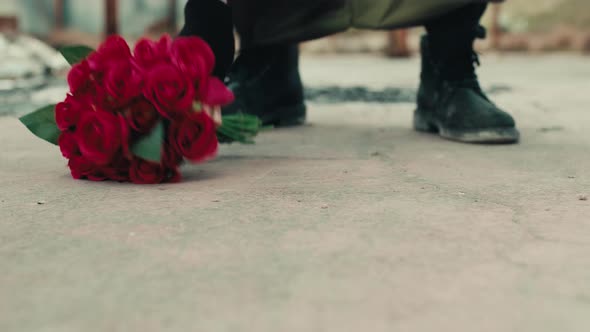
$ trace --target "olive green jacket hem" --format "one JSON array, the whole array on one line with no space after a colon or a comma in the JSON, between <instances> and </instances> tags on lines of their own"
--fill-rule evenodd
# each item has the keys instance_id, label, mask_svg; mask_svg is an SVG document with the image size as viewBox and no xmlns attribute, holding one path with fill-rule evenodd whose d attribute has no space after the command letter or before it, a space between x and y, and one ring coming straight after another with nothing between
<instances>
[{"instance_id":1,"label":"olive green jacket hem","mask_svg":"<svg viewBox=\"0 0 590 332\"><path fill-rule=\"evenodd\" d=\"M233 0L232 5L234 9L234 19L244 45L251 45L270 44L305 41L344 31L351 28L364 29L390 29L424 24L428 20L444 14L467 4L488 1L484 0Z\"/></svg>"}]
</instances>

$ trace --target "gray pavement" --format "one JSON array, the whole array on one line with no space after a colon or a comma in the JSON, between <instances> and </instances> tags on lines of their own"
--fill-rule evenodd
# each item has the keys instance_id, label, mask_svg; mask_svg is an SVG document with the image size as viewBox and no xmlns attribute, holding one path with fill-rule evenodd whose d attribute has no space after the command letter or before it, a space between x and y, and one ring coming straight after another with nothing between
<instances>
[{"instance_id":1,"label":"gray pavement","mask_svg":"<svg viewBox=\"0 0 590 332\"><path fill-rule=\"evenodd\" d=\"M382 103L310 104L310 126L264 133L255 147L224 146L219 159L206 165L186 166L184 184L149 186L71 181L58 150L33 137L13 118L0 118L0 331L54 332L155 331L306 331L481 331L584 332L590 330L590 202L582 198L590 193L590 59L566 54L542 57L486 56L481 73L485 87L505 86L493 96L497 103L514 114L524 135L520 146L477 146L456 144L410 130L412 103ZM308 85L416 88L418 60L395 61L369 57L310 57L303 59L303 75Z\"/></svg>"}]
</instances>

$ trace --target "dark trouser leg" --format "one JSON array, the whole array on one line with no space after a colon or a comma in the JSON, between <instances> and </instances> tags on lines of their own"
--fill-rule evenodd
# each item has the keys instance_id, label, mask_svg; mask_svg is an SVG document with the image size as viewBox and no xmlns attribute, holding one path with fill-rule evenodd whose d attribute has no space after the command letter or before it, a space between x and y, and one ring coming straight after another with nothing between
<instances>
[{"instance_id":1,"label":"dark trouser leg","mask_svg":"<svg viewBox=\"0 0 590 332\"><path fill-rule=\"evenodd\" d=\"M233 21L231 8L223 3L219 0L189 0L185 8L185 25L181 31L179 36L197 36L203 38L211 47L216 57L216 66L214 71L214 75L223 80L225 77L234 60L235 46L233 30Z\"/></svg>"},{"instance_id":2,"label":"dark trouser leg","mask_svg":"<svg viewBox=\"0 0 590 332\"><path fill-rule=\"evenodd\" d=\"M479 26L479 21L486 8L486 4L471 4L431 21L426 24L428 34L421 40L422 66L421 82L418 94L418 106L414 118L414 126L416 130L437 133L445 138L466 143L513 143L518 141L519 135L513 118L493 104L480 87L475 70L480 61L473 49L475 38L485 36L485 30Z\"/></svg>"},{"instance_id":3,"label":"dark trouser leg","mask_svg":"<svg viewBox=\"0 0 590 332\"><path fill-rule=\"evenodd\" d=\"M485 31L479 24L481 18L485 12L487 3L469 5L461 8L429 22L425 25L428 35L429 48L433 57L442 60L446 62L447 68L443 68L446 75L459 79L464 78L459 76L464 74L463 71L473 71L473 63L471 59L473 52L473 43L477 37L484 37ZM463 69L458 71L452 69Z\"/></svg>"},{"instance_id":4,"label":"dark trouser leg","mask_svg":"<svg viewBox=\"0 0 590 332\"><path fill-rule=\"evenodd\" d=\"M480 4L474 4L465 6L430 21L425 24L425 26L429 34L435 34L440 31L453 30L460 31L478 26L481 18L487 9L487 3L482 3Z\"/></svg>"},{"instance_id":5,"label":"dark trouser leg","mask_svg":"<svg viewBox=\"0 0 590 332\"><path fill-rule=\"evenodd\" d=\"M240 54L228 76L228 86L234 92L236 99L234 103L223 109L224 114L245 113L258 116L265 125L271 125L278 127L302 125L305 121L306 111L303 88L299 72L299 53L297 44L286 43L266 45L253 45L252 40L255 18L272 0L259 1L239 0L230 0L230 4L235 13L234 18L241 40L241 47Z\"/></svg>"},{"instance_id":6,"label":"dark trouser leg","mask_svg":"<svg viewBox=\"0 0 590 332\"><path fill-rule=\"evenodd\" d=\"M298 52L297 45L275 45L259 47L245 47L233 66L235 49L233 30L235 20L246 20L236 22L241 27L240 32L242 40L248 40L251 28L247 23L249 15L255 15L258 3L246 3L247 0L230 1L228 7L219 0L189 0L185 10L186 23L180 34L182 36L199 36L209 43L216 57L216 66L214 75L222 79L229 78L228 85L237 98L234 103L223 109L224 114L246 113L258 116L266 125L285 126L302 124L305 119L305 106L303 100L303 89L298 70ZM241 13L232 18L232 11Z\"/></svg>"}]
</instances>

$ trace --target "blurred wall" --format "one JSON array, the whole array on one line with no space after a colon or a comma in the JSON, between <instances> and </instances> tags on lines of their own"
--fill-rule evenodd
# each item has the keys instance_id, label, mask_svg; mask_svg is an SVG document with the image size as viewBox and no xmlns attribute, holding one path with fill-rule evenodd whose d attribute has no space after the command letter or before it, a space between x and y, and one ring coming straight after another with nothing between
<instances>
[{"instance_id":1,"label":"blurred wall","mask_svg":"<svg viewBox=\"0 0 590 332\"><path fill-rule=\"evenodd\" d=\"M65 9L64 15L66 27L76 29L85 32L98 34L104 32L104 19L105 15L104 4L102 0L66 0L64 5ZM37 2L37 0L28 0L33 2ZM128 0L119 1L122 2L127 2Z\"/></svg>"},{"instance_id":2,"label":"blurred wall","mask_svg":"<svg viewBox=\"0 0 590 332\"><path fill-rule=\"evenodd\" d=\"M55 23L54 0L0 0L0 15L3 13L16 14L19 19L20 29L25 32L42 36L47 36ZM119 27L123 35L133 37L141 36L148 26L165 18L168 12L168 2L164 0L119 0ZM65 11L64 16L66 27L88 33L99 34L103 33L104 15L104 0L65 0ZM188 0L177 0L177 18L180 26L183 20L183 8Z\"/></svg>"},{"instance_id":3,"label":"blurred wall","mask_svg":"<svg viewBox=\"0 0 590 332\"><path fill-rule=\"evenodd\" d=\"M168 12L168 1L164 0L120 0L119 5L119 18L121 33L125 35L138 36L142 34L147 26L165 18ZM183 15L183 9L187 0L178 0L176 9L178 22L182 21Z\"/></svg>"},{"instance_id":4,"label":"blurred wall","mask_svg":"<svg viewBox=\"0 0 590 332\"><path fill-rule=\"evenodd\" d=\"M17 12L17 0L0 0L0 16L8 16L15 15Z\"/></svg>"},{"instance_id":5,"label":"blurred wall","mask_svg":"<svg viewBox=\"0 0 590 332\"><path fill-rule=\"evenodd\" d=\"M51 0L19 0L17 3L17 10L20 30L35 34L44 35L53 25L54 20L53 13L53 4Z\"/></svg>"},{"instance_id":6,"label":"blurred wall","mask_svg":"<svg viewBox=\"0 0 590 332\"><path fill-rule=\"evenodd\" d=\"M529 31L546 32L560 26L569 26L590 31L590 0L509 0L503 5L501 19L502 25L509 30L515 32L525 32Z\"/></svg>"}]
</instances>

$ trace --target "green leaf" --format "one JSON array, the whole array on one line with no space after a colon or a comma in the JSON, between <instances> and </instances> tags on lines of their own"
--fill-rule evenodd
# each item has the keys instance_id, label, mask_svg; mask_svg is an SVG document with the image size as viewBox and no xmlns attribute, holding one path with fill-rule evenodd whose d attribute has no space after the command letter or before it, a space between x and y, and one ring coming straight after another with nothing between
<instances>
[{"instance_id":1,"label":"green leaf","mask_svg":"<svg viewBox=\"0 0 590 332\"><path fill-rule=\"evenodd\" d=\"M237 132L226 127L218 128L217 135L218 139L220 143L229 144L233 143L238 142L242 144L254 144L254 140L252 138L245 135L239 132Z\"/></svg>"},{"instance_id":2,"label":"green leaf","mask_svg":"<svg viewBox=\"0 0 590 332\"><path fill-rule=\"evenodd\" d=\"M132 153L137 156L143 159L154 162L160 163L162 156L164 137L165 131L164 124L161 120L150 133L149 135L140 138L131 148Z\"/></svg>"},{"instance_id":3,"label":"green leaf","mask_svg":"<svg viewBox=\"0 0 590 332\"><path fill-rule=\"evenodd\" d=\"M244 144L253 144L255 138L261 130L265 129L262 125L262 123L258 117L245 114L239 113L237 114L222 116L223 124L217 131L218 140L222 143L231 143L238 142Z\"/></svg>"},{"instance_id":4,"label":"green leaf","mask_svg":"<svg viewBox=\"0 0 590 332\"><path fill-rule=\"evenodd\" d=\"M63 55L66 60L70 65L74 65L86 58L94 51L92 48L86 46L79 45L75 46L66 46L59 49L60 53Z\"/></svg>"},{"instance_id":5,"label":"green leaf","mask_svg":"<svg viewBox=\"0 0 590 332\"><path fill-rule=\"evenodd\" d=\"M57 126L55 119L55 105L49 105L20 118L20 121L34 134L40 138L57 146L61 132Z\"/></svg>"}]
</instances>

